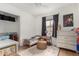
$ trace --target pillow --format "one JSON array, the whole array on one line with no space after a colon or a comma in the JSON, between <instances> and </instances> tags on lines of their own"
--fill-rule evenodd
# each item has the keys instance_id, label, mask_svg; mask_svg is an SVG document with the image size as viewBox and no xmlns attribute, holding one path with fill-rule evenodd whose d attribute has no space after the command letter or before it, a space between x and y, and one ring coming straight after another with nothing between
<instances>
[{"instance_id":1,"label":"pillow","mask_svg":"<svg viewBox=\"0 0 79 59\"><path fill-rule=\"evenodd\" d=\"M0 40L2 40L2 36L0 36Z\"/></svg>"},{"instance_id":2,"label":"pillow","mask_svg":"<svg viewBox=\"0 0 79 59\"><path fill-rule=\"evenodd\" d=\"M9 39L9 36L3 36L3 39Z\"/></svg>"},{"instance_id":3,"label":"pillow","mask_svg":"<svg viewBox=\"0 0 79 59\"><path fill-rule=\"evenodd\" d=\"M9 39L9 36L0 36L0 40L2 40Z\"/></svg>"}]
</instances>

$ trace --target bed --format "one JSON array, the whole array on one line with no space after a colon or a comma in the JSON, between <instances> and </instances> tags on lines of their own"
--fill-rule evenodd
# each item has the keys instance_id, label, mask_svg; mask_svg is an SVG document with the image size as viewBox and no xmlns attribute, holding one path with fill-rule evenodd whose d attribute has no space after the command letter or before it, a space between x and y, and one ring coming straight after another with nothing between
<instances>
[{"instance_id":1,"label":"bed","mask_svg":"<svg viewBox=\"0 0 79 59\"><path fill-rule=\"evenodd\" d=\"M8 56L12 55L17 54L18 50L18 42L17 42L13 40L9 39L9 36L0 36L0 56Z\"/></svg>"}]
</instances>

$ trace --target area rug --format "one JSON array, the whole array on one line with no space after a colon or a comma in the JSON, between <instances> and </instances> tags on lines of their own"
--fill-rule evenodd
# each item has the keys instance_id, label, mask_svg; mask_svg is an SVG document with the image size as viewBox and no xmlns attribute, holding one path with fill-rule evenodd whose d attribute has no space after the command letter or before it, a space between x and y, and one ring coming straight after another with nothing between
<instances>
[{"instance_id":1,"label":"area rug","mask_svg":"<svg viewBox=\"0 0 79 59\"><path fill-rule=\"evenodd\" d=\"M27 49L19 52L18 54L21 56L57 56L59 52L59 48L53 46L49 46L44 50L37 49L37 47L35 46L32 47Z\"/></svg>"}]
</instances>

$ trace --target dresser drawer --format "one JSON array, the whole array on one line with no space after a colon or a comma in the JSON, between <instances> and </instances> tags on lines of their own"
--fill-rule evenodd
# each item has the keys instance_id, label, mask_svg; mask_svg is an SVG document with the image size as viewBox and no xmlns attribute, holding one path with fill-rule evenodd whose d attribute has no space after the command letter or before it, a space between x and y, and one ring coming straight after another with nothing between
<instances>
[{"instance_id":1,"label":"dresser drawer","mask_svg":"<svg viewBox=\"0 0 79 59\"><path fill-rule=\"evenodd\" d=\"M77 40L75 36L58 36L57 38L57 42L63 42L75 44L77 43Z\"/></svg>"},{"instance_id":2,"label":"dresser drawer","mask_svg":"<svg viewBox=\"0 0 79 59\"><path fill-rule=\"evenodd\" d=\"M58 42L60 43L57 43L58 48L59 47L68 49L76 51L76 45L72 45L63 43Z\"/></svg>"},{"instance_id":3,"label":"dresser drawer","mask_svg":"<svg viewBox=\"0 0 79 59\"><path fill-rule=\"evenodd\" d=\"M74 36L75 35L76 37L76 33L72 31L59 31L58 30L57 35L70 35Z\"/></svg>"}]
</instances>

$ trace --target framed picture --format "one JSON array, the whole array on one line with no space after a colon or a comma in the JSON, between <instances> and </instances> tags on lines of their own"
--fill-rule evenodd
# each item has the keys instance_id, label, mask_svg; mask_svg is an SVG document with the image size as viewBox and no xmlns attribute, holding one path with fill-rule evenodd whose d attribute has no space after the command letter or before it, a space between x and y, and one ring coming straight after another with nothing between
<instances>
[{"instance_id":1,"label":"framed picture","mask_svg":"<svg viewBox=\"0 0 79 59\"><path fill-rule=\"evenodd\" d=\"M68 15L64 15L63 18L63 26L66 27L73 27L73 14L66 14Z\"/></svg>"}]
</instances>

